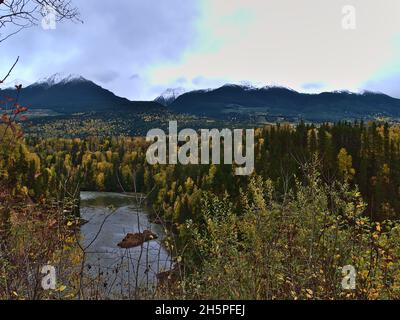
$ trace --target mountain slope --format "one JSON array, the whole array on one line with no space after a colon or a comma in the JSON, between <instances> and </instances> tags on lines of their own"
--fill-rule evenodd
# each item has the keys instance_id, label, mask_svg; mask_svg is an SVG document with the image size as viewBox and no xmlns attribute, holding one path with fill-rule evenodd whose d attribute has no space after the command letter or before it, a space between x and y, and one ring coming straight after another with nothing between
<instances>
[{"instance_id":1,"label":"mountain slope","mask_svg":"<svg viewBox=\"0 0 400 320\"><path fill-rule=\"evenodd\" d=\"M345 119L369 118L378 115L392 116L396 117L400 116L400 100L380 93L367 92L360 94L345 92L326 92L319 94L307 94L280 87L271 87L257 88L234 85L227 85L214 90L203 90L190 92L180 96L169 106L173 111L220 118L247 118L253 115L262 114L270 116L279 116L317 121L333 121Z\"/></svg>"},{"instance_id":2,"label":"mountain slope","mask_svg":"<svg viewBox=\"0 0 400 320\"><path fill-rule=\"evenodd\" d=\"M125 98L118 97L110 91L101 87L93 82L82 77L73 75L63 76L58 73L46 79L43 79L23 89L20 94L19 103L32 109L49 109L65 113L113 110L118 110L126 108L137 108L143 110L147 108L162 108L162 105L152 102L133 102ZM0 91L0 96L15 96L15 89L6 89Z\"/></svg>"}]
</instances>

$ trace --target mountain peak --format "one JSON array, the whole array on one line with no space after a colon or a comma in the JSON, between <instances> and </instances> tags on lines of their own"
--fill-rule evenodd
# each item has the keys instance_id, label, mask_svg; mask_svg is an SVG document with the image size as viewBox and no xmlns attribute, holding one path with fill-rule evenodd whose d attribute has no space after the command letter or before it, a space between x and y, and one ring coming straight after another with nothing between
<instances>
[{"instance_id":1,"label":"mountain peak","mask_svg":"<svg viewBox=\"0 0 400 320\"><path fill-rule=\"evenodd\" d=\"M53 86L59 84L64 84L74 82L89 81L80 75L74 74L72 74L56 73L49 77L40 79L40 80L35 83L38 85L44 85Z\"/></svg>"},{"instance_id":2,"label":"mountain peak","mask_svg":"<svg viewBox=\"0 0 400 320\"><path fill-rule=\"evenodd\" d=\"M187 90L181 87L177 87L179 88L170 88L166 90L158 97L154 100L154 101L159 103L165 106L167 106L176 100L178 97L187 92Z\"/></svg>"}]
</instances>

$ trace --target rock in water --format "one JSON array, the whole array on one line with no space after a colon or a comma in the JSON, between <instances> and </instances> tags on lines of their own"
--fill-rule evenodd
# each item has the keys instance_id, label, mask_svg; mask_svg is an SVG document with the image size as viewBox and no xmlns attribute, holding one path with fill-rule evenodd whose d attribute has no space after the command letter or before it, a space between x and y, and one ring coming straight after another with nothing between
<instances>
[{"instance_id":1,"label":"rock in water","mask_svg":"<svg viewBox=\"0 0 400 320\"><path fill-rule=\"evenodd\" d=\"M122 248L126 249L135 247L140 246L145 242L157 239L158 237L157 235L152 232L148 230L144 230L143 233L134 233L136 234L128 233L126 236L118 245L121 249Z\"/></svg>"}]
</instances>

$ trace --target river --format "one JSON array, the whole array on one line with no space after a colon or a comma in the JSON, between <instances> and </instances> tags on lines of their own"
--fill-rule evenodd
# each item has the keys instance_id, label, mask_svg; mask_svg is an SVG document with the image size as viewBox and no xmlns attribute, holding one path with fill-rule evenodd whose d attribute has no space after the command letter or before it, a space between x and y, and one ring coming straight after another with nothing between
<instances>
[{"instance_id":1,"label":"river","mask_svg":"<svg viewBox=\"0 0 400 320\"><path fill-rule=\"evenodd\" d=\"M103 297L108 298L132 298L138 293L138 288L152 291L156 283L156 273L171 269L171 256L162 244L165 234L162 226L150 223L145 207L139 206L135 195L99 192L81 192L81 217L88 222L81 227L81 247L86 248L85 273L95 279L102 279L96 283L96 291L100 286ZM141 246L129 249L121 249L116 245L129 233L142 232L148 229L157 235L158 239L146 242Z\"/></svg>"}]
</instances>

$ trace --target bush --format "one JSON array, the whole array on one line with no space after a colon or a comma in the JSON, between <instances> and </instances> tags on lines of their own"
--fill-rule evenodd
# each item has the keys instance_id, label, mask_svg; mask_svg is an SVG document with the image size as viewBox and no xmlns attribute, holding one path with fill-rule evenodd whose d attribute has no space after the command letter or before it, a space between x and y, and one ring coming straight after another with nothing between
<instances>
[{"instance_id":1,"label":"bush","mask_svg":"<svg viewBox=\"0 0 400 320\"><path fill-rule=\"evenodd\" d=\"M400 295L400 228L397 223L389 221L374 223L362 215L365 205L359 192L350 188L346 183L336 183L328 184L322 181L314 164L306 167L308 179L304 182L296 181L296 187L279 198L271 181L264 181L259 177L253 177L246 191L241 193L243 213L235 214L230 203L211 194L205 194L203 204L204 223L196 226L190 221L185 225L186 238L189 242L185 257L185 264L189 269L189 275L180 284L181 297L200 299L398 299ZM342 285L343 276L342 268L347 265L353 265L357 272L356 290L343 290Z\"/></svg>"}]
</instances>

